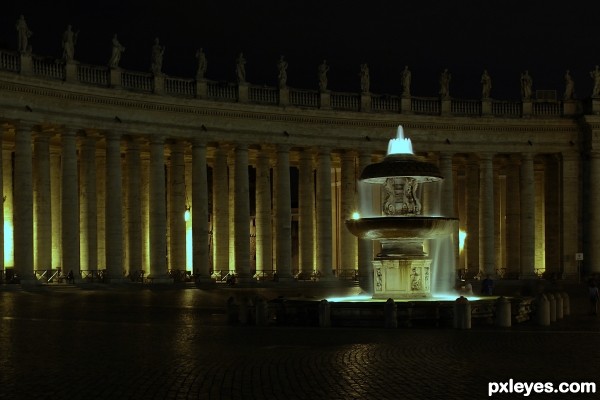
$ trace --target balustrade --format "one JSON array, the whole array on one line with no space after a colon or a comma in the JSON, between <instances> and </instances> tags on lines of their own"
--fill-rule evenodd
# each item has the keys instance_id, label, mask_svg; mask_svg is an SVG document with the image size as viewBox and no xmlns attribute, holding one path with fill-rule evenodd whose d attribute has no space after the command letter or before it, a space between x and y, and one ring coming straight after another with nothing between
<instances>
[{"instance_id":1,"label":"balustrade","mask_svg":"<svg viewBox=\"0 0 600 400\"><path fill-rule=\"evenodd\" d=\"M147 92L153 92L154 88L154 78L152 74L148 73L143 73L127 71L123 71L121 76L122 84L123 88L127 89L140 91Z\"/></svg>"},{"instance_id":2,"label":"balustrade","mask_svg":"<svg viewBox=\"0 0 600 400\"><path fill-rule=\"evenodd\" d=\"M269 104L273 104L275 105L279 103L279 90L276 88L268 87L250 86L248 93L249 101L258 103Z\"/></svg>"},{"instance_id":3,"label":"balustrade","mask_svg":"<svg viewBox=\"0 0 600 400\"><path fill-rule=\"evenodd\" d=\"M12 52L0 51L0 69L14 72L18 72L20 69L20 57L18 53Z\"/></svg>"},{"instance_id":4,"label":"balustrade","mask_svg":"<svg viewBox=\"0 0 600 400\"><path fill-rule=\"evenodd\" d=\"M65 79L65 64L61 61L58 60L40 57L33 57L33 73L47 78L63 80Z\"/></svg>"},{"instance_id":5,"label":"balustrade","mask_svg":"<svg viewBox=\"0 0 600 400\"><path fill-rule=\"evenodd\" d=\"M522 107L521 103L516 102L502 101L492 101L492 115L499 116L521 116L522 111Z\"/></svg>"},{"instance_id":6,"label":"balustrade","mask_svg":"<svg viewBox=\"0 0 600 400\"><path fill-rule=\"evenodd\" d=\"M380 96L374 95L371 96L372 102L372 111L399 112L400 108L400 98L396 96L392 96L382 95Z\"/></svg>"},{"instance_id":7,"label":"balustrade","mask_svg":"<svg viewBox=\"0 0 600 400\"><path fill-rule=\"evenodd\" d=\"M356 94L346 93L331 93L331 106L333 109L337 109L354 111L358 111L360 108L360 96Z\"/></svg>"},{"instance_id":8,"label":"balustrade","mask_svg":"<svg viewBox=\"0 0 600 400\"><path fill-rule=\"evenodd\" d=\"M560 116L562 113L562 107L561 103L557 101L558 102L533 102L533 115L554 116Z\"/></svg>"},{"instance_id":9,"label":"balustrade","mask_svg":"<svg viewBox=\"0 0 600 400\"><path fill-rule=\"evenodd\" d=\"M190 79L167 77L165 80L165 91L167 94L188 97L195 97L196 93L196 85L194 80Z\"/></svg>"},{"instance_id":10,"label":"balustrade","mask_svg":"<svg viewBox=\"0 0 600 400\"><path fill-rule=\"evenodd\" d=\"M95 66L91 65L79 64L77 70L78 78L79 82L88 84L104 86L108 86L109 78L109 70L107 67L103 67Z\"/></svg>"},{"instance_id":11,"label":"balustrade","mask_svg":"<svg viewBox=\"0 0 600 400\"><path fill-rule=\"evenodd\" d=\"M208 82L207 89L208 97L215 99L223 100L236 101L237 99L237 86L233 84L225 82Z\"/></svg>"},{"instance_id":12,"label":"balustrade","mask_svg":"<svg viewBox=\"0 0 600 400\"><path fill-rule=\"evenodd\" d=\"M316 91L306 90L290 89L290 103L295 106L306 107L318 107L319 103L319 93Z\"/></svg>"},{"instance_id":13,"label":"balustrade","mask_svg":"<svg viewBox=\"0 0 600 400\"><path fill-rule=\"evenodd\" d=\"M411 97L411 111L416 114L427 114L436 115L440 114L440 99L436 98Z\"/></svg>"},{"instance_id":14,"label":"balustrade","mask_svg":"<svg viewBox=\"0 0 600 400\"><path fill-rule=\"evenodd\" d=\"M451 105L451 113L461 115L481 115L481 101L477 100L452 100Z\"/></svg>"}]
</instances>

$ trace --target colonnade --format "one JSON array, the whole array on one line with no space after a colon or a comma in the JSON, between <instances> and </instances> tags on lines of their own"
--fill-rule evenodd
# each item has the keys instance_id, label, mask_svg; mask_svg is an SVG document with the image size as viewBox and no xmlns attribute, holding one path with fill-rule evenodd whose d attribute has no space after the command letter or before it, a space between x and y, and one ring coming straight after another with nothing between
<instances>
[{"instance_id":1,"label":"colonnade","mask_svg":"<svg viewBox=\"0 0 600 400\"><path fill-rule=\"evenodd\" d=\"M90 271L103 270L110 281L121 281L133 272L144 270L151 280L169 282L169 271L190 269L198 280L210 280L212 271L235 272L240 280L250 280L262 273L276 271L280 281L292 280L295 274L317 274L322 279L335 279L335 270L358 270L358 275L368 281L376 243L356 239L346 230L343 221L359 208L357 181L360 171L374 160L371 152L322 147L208 142L201 137L181 138L113 132L81 131L15 124L4 137L1 184L4 194L4 268L13 267L22 280L35 280L35 271L60 268L80 279ZM576 154L490 153L471 154L442 152L427 156L439 166L444 179L439 191L424 192L431 213L439 201L439 214L459 217L461 229L467 232L465 246L449 264L469 275L512 273L521 277L532 277L544 269L571 275L577 272L572 256L578 251L577 221L569 217L577 207L578 164ZM255 228L255 251L250 247L251 223ZM291 178L290 169L296 168L298 180ZM185 210L191 211L191 222L184 219Z\"/></svg>"}]
</instances>

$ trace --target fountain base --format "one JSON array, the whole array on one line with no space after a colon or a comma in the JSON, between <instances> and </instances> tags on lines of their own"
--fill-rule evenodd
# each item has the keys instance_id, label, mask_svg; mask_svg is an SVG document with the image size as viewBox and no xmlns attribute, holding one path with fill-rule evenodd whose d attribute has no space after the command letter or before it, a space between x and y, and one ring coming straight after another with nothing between
<instances>
[{"instance_id":1,"label":"fountain base","mask_svg":"<svg viewBox=\"0 0 600 400\"><path fill-rule=\"evenodd\" d=\"M374 285L373 298L413 299L426 298L431 297L431 276L430 269L432 260L426 257L403 257L399 258L379 258L373 261Z\"/></svg>"}]
</instances>

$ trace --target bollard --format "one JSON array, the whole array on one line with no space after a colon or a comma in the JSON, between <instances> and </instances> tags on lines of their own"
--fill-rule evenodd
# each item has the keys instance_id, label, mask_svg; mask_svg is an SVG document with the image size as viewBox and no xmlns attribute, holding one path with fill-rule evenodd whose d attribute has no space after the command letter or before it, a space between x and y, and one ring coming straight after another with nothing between
<instances>
[{"instance_id":1,"label":"bollard","mask_svg":"<svg viewBox=\"0 0 600 400\"><path fill-rule=\"evenodd\" d=\"M326 299L323 299L319 304L318 310L319 314L319 327L325 328L331 326L331 307L329 303Z\"/></svg>"},{"instance_id":2,"label":"bollard","mask_svg":"<svg viewBox=\"0 0 600 400\"><path fill-rule=\"evenodd\" d=\"M257 326L266 326L268 323L268 305L266 301L262 297L258 297L255 302L255 320Z\"/></svg>"},{"instance_id":3,"label":"bollard","mask_svg":"<svg viewBox=\"0 0 600 400\"><path fill-rule=\"evenodd\" d=\"M496 305L496 321L495 319L496 326L503 327L511 327L511 303L506 297L502 296L497 299Z\"/></svg>"},{"instance_id":4,"label":"bollard","mask_svg":"<svg viewBox=\"0 0 600 400\"><path fill-rule=\"evenodd\" d=\"M564 313L564 307L563 298L561 294L562 293L556 292L554 295L556 302L556 319L558 320L563 319Z\"/></svg>"},{"instance_id":5,"label":"bollard","mask_svg":"<svg viewBox=\"0 0 600 400\"><path fill-rule=\"evenodd\" d=\"M248 298L244 298L241 303L239 309L239 320L242 325L250 325L252 321L252 303L250 299Z\"/></svg>"},{"instance_id":6,"label":"bollard","mask_svg":"<svg viewBox=\"0 0 600 400\"><path fill-rule=\"evenodd\" d=\"M550 312L549 303L547 297L543 294L539 294L536 298L536 321L537 325L544 326L550 326Z\"/></svg>"},{"instance_id":7,"label":"bollard","mask_svg":"<svg viewBox=\"0 0 600 400\"><path fill-rule=\"evenodd\" d=\"M237 324L239 321L239 308L238 306L235 302L235 300L233 296L232 296L228 298L227 303L227 319L229 324L232 325Z\"/></svg>"},{"instance_id":8,"label":"bollard","mask_svg":"<svg viewBox=\"0 0 600 400\"><path fill-rule=\"evenodd\" d=\"M549 293L546 295L549 303L550 317L550 322L556 322L556 300L553 294Z\"/></svg>"},{"instance_id":9,"label":"bollard","mask_svg":"<svg viewBox=\"0 0 600 400\"><path fill-rule=\"evenodd\" d=\"M397 306L392 298L388 298L384 306L385 328L398 328L397 313Z\"/></svg>"},{"instance_id":10,"label":"bollard","mask_svg":"<svg viewBox=\"0 0 600 400\"><path fill-rule=\"evenodd\" d=\"M570 300L569 296L567 292L562 292L563 304L563 314L565 317L570 315Z\"/></svg>"},{"instance_id":11,"label":"bollard","mask_svg":"<svg viewBox=\"0 0 600 400\"><path fill-rule=\"evenodd\" d=\"M461 296L457 298L454 304L454 329L471 329L471 306L469 301L465 296Z\"/></svg>"}]
</instances>

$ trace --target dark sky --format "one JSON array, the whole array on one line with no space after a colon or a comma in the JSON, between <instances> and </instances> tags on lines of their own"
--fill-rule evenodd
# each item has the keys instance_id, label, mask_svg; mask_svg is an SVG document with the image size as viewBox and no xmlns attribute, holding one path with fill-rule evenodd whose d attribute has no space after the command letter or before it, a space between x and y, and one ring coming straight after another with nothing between
<instances>
[{"instance_id":1,"label":"dark sky","mask_svg":"<svg viewBox=\"0 0 600 400\"><path fill-rule=\"evenodd\" d=\"M109 58L113 32L127 49L120 61L124 69L149 71L151 47L156 36L166 48L162 70L168 75L192 78L196 72L195 50L203 46L208 59L208 79L234 82L235 58L243 50L246 60L247 80L253 84L276 86L276 62L281 54L289 61L288 85L295 88L317 89L316 69L324 58L330 66L329 85L330 90L353 92L358 90L360 64L366 62L370 68L372 93L400 94L400 72L406 64L413 72L412 94L417 96L432 97L437 95L439 74L446 67L453 74L449 93L456 98L480 98L480 75L486 67L493 79L492 97L499 99L518 99L520 94L518 75L527 68L533 77L534 89L555 90L562 96L565 70L569 68L575 81L576 94L580 99L590 95L592 83L589 73L600 60L600 2L583 1L555 2L533 0L383 1L244 0L127 1L104 0L95 2L58 0L5 2L0 8L0 47L15 51L17 38L15 23L20 14L24 14L30 29L34 32L31 42L34 54L61 57L61 37L68 24L80 31L75 56L81 63L105 65Z\"/></svg>"}]
</instances>

